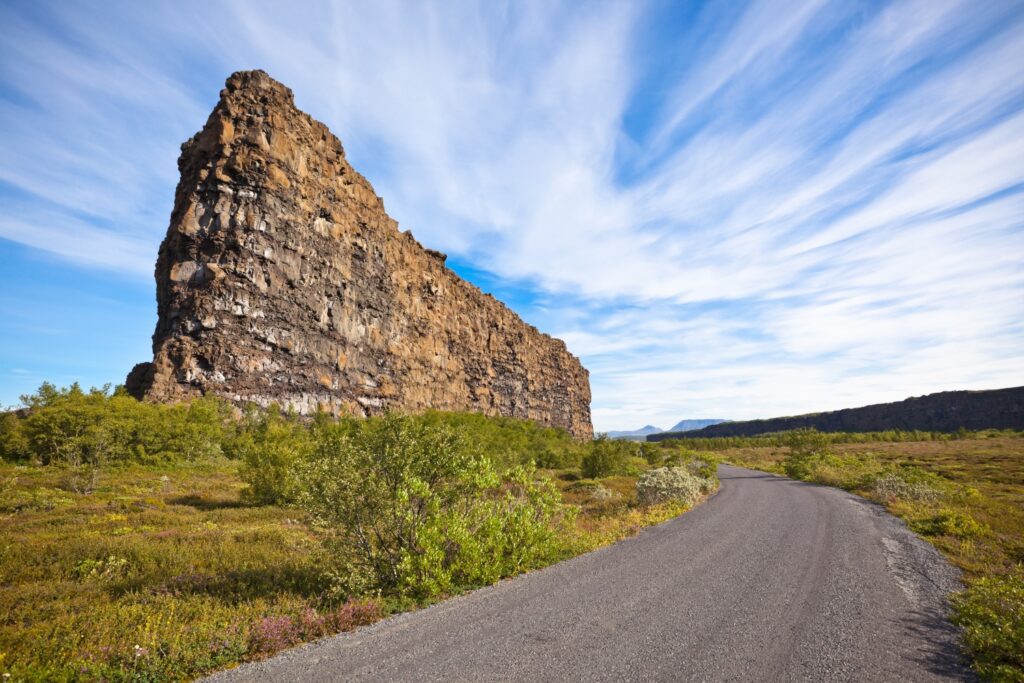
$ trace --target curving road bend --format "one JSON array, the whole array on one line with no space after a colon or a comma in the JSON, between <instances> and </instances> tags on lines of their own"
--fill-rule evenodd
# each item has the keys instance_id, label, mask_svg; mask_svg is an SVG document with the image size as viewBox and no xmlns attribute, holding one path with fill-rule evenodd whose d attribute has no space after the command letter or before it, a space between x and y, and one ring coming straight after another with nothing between
<instances>
[{"instance_id":1,"label":"curving road bend","mask_svg":"<svg viewBox=\"0 0 1024 683\"><path fill-rule=\"evenodd\" d=\"M960 658L956 631L943 619L945 594L960 587L958 573L931 547L875 505L841 491L738 468L720 466L721 489L714 497L690 512L613 546L414 612L215 675L211 681L327 681L350 680L405 681L555 680L618 681L919 681L972 679Z\"/></svg>"}]
</instances>

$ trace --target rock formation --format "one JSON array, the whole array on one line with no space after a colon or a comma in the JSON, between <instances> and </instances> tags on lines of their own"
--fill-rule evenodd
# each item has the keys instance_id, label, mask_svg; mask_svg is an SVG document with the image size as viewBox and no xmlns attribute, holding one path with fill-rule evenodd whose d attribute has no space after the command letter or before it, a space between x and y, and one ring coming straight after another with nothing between
<instances>
[{"instance_id":1,"label":"rock formation","mask_svg":"<svg viewBox=\"0 0 1024 683\"><path fill-rule=\"evenodd\" d=\"M950 391L909 398L902 401L798 416L722 423L687 432L665 432L647 436L648 442L676 438L699 438L755 435L809 427L825 432L860 432L883 431L891 429L954 432L961 428L970 430L993 429L1024 429L1024 387L978 391Z\"/></svg>"},{"instance_id":2,"label":"rock formation","mask_svg":"<svg viewBox=\"0 0 1024 683\"><path fill-rule=\"evenodd\" d=\"M306 415L319 409L367 415L388 410L464 410L522 418L565 429L581 439L591 437L589 374L561 341L539 332L498 301L463 280L445 267L445 255L421 246L408 232L400 232L371 186L346 160L341 143L325 126L295 108L292 92L262 71L233 73L203 130L181 147L179 182L168 232L161 246L156 266L158 321L153 337L154 361L134 367L126 383L131 394L164 402L213 393L238 404L287 405Z\"/></svg>"}]
</instances>

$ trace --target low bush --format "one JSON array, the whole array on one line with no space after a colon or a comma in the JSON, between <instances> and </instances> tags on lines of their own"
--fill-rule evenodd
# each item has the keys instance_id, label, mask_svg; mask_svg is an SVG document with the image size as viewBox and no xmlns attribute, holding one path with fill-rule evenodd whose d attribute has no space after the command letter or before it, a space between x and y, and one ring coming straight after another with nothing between
<instances>
[{"instance_id":1,"label":"low bush","mask_svg":"<svg viewBox=\"0 0 1024 683\"><path fill-rule=\"evenodd\" d=\"M616 499L622 497L617 493L609 489L598 481L586 479L582 479L573 482L568 488L569 491L584 493L590 500L600 501Z\"/></svg>"},{"instance_id":2,"label":"low bush","mask_svg":"<svg viewBox=\"0 0 1024 683\"><path fill-rule=\"evenodd\" d=\"M665 457L664 448L660 448L653 443L643 442L638 449L638 456L644 459L650 467L655 467L661 464Z\"/></svg>"},{"instance_id":3,"label":"low bush","mask_svg":"<svg viewBox=\"0 0 1024 683\"><path fill-rule=\"evenodd\" d=\"M583 475L588 478L600 478L624 473L630 463L630 458L635 451L635 445L628 442L612 440L602 435L590 443L585 454L582 459L581 468Z\"/></svg>"},{"instance_id":4,"label":"low bush","mask_svg":"<svg viewBox=\"0 0 1024 683\"><path fill-rule=\"evenodd\" d=\"M538 450L534 451L534 456L533 461L536 467L546 469L564 469L576 467L580 464L580 458L578 448L574 444L568 447L562 448L554 446L541 446ZM519 457L515 459L521 462L527 462L529 458L523 457Z\"/></svg>"},{"instance_id":5,"label":"low bush","mask_svg":"<svg viewBox=\"0 0 1024 683\"><path fill-rule=\"evenodd\" d=\"M717 481L717 459L711 454L695 454L693 458L687 461L685 465L690 473L698 477L711 481Z\"/></svg>"},{"instance_id":6,"label":"low bush","mask_svg":"<svg viewBox=\"0 0 1024 683\"><path fill-rule=\"evenodd\" d=\"M953 598L953 621L963 629L964 642L974 658L976 668L985 678L995 681L1024 681L1024 572L1024 568L1019 567L1008 575L980 579L967 589Z\"/></svg>"},{"instance_id":7,"label":"low bush","mask_svg":"<svg viewBox=\"0 0 1024 683\"><path fill-rule=\"evenodd\" d=\"M0 460L8 462L19 462L29 460L31 456L31 448L23 427L23 419L13 410L0 412Z\"/></svg>"},{"instance_id":8,"label":"low bush","mask_svg":"<svg viewBox=\"0 0 1024 683\"><path fill-rule=\"evenodd\" d=\"M638 504L645 506L655 505L673 501L679 501L689 506L694 504L702 494L708 492L714 488L714 482L704 478L695 476L686 469L681 467L667 467L649 470L640 477L636 486Z\"/></svg>"},{"instance_id":9,"label":"low bush","mask_svg":"<svg viewBox=\"0 0 1024 683\"><path fill-rule=\"evenodd\" d=\"M890 470L876 477L870 487L871 494L882 502L890 504L900 500L911 502L931 504L938 502L942 494L935 481L939 478L934 475L915 468L901 468L897 470Z\"/></svg>"},{"instance_id":10,"label":"low bush","mask_svg":"<svg viewBox=\"0 0 1024 683\"><path fill-rule=\"evenodd\" d=\"M805 460L806 469L801 479L823 485L852 490L870 486L883 467L870 454L858 455L837 455L829 452L812 456Z\"/></svg>"},{"instance_id":11,"label":"low bush","mask_svg":"<svg viewBox=\"0 0 1024 683\"><path fill-rule=\"evenodd\" d=\"M947 508L941 510L935 515L924 520L914 522L910 525L916 532L930 536L950 536L961 539L969 539L976 538L988 532L988 527L984 524L977 521L968 513Z\"/></svg>"},{"instance_id":12,"label":"low bush","mask_svg":"<svg viewBox=\"0 0 1024 683\"><path fill-rule=\"evenodd\" d=\"M326 536L340 590L351 593L379 590L391 594L420 598L444 594L463 587L487 584L535 565L558 552L555 529L560 517L560 496L549 480L538 481L528 467L518 466L502 472L445 424L404 416L392 415L363 421L346 420L319 429L312 453L299 467L300 503Z\"/></svg>"},{"instance_id":13,"label":"low bush","mask_svg":"<svg viewBox=\"0 0 1024 683\"><path fill-rule=\"evenodd\" d=\"M649 468L646 459L631 455L626 457L625 462L618 473L624 475L632 477L638 477Z\"/></svg>"},{"instance_id":14,"label":"low bush","mask_svg":"<svg viewBox=\"0 0 1024 683\"><path fill-rule=\"evenodd\" d=\"M200 459L223 454L245 461L252 502L282 502L294 497L286 478L289 464L307 448L315 425L287 416L274 406L267 410L252 409L239 421L233 408L219 398L207 397L170 405L138 401L125 393L122 387L112 390L110 386L86 391L76 384L62 389L45 382L36 393L22 397L23 408L0 413L0 460L69 467L69 488L79 493L95 488L101 470L110 465L129 463L152 464L162 462ZM468 413L430 411L416 417L427 425L443 426L464 435L500 467L527 465L553 469L577 468L587 447L562 430L544 427L530 421Z\"/></svg>"},{"instance_id":15,"label":"low bush","mask_svg":"<svg viewBox=\"0 0 1024 683\"><path fill-rule=\"evenodd\" d=\"M337 609L323 612L308 608L296 616L285 615L264 617L251 626L249 633L249 654L254 657L266 656L300 643L343 632L350 631L357 627L375 622L383 616L383 607L379 601L372 600L348 601Z\"/></svg>"},{"instance_id":16,"label":"low bush","mask_svg":"<svg viewBox=\"0 0 1024 683\"><path fill-rule=\"evenodd\" d=\"M297 469L300 461L310 453L313 442L308 428L293 416L285 416L275 407L267 411L249 413L244 427L226 447L227 454L241 461L239 473L248 486L242 492L243 498L251 502L263 504L285 504L294 502L298 493Z\"/></svg>"},{"instance_id":17,"label":"low bush","mask_svg":"<svg viewBox=\"0 0 1024 683\"><path fill-rule=\"evenodd\" d=\"M129 562L126 558L112 555L105 558L97 559L87 558L80 561L74 566L74 575L81 580L95 579L102 581L111 581L121 577L128 571Z\"/></svg>"},{"instance_id":18,"label":"low bush","mask_svg":"<svg viewBox=\"0 0 1024 683\"><path fill-rule=\"evenodd\" d=\"M791 478L803 480L808 479L815 463L829 453L828 448L831 440L825 435L812 428L792 430L783 435L783 443L790 451L783 464L786 474Z\"/></svg>"}]
</instances>

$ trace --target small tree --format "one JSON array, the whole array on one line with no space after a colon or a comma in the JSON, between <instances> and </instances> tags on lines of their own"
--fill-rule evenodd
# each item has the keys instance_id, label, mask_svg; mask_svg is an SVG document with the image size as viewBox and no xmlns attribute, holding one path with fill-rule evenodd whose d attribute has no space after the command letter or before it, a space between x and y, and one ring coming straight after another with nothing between
<instances>
[{"instance_id":1,"label":"small tree","mask_svg":"<svg viewBox=\"0 0 1024 683\"><path fill-rule=\"evenodd\" d=\"M24 432L22 421L15 412L12 410L0 412L0 460L11 462L27 460L31 453L29 441Z\"/></svg>"},{"instance_id":2,"label":"small tree","mask_svg":"<svg viewBox=\"0 0 1024 683\"><path fill-rule=\"evenodd\" d=\"M644 458L649 465L653 467L658 465L663 461L664 457L663 451L652 443L644 442L639 445L638 453L640 457Z\"/></svg>"},{"instance_id":3,"label":"small tree","mask_svg":"<svg viewBox=\"0 0 1024 683\"><path fill-rule=\"evenodd\" d=\"M829 453L830 438L825 434L820 432L813 428L803 428L786 432L783 436L783 444L790 449L783 466L788 476L795 479L805 479L810 476L813 462Z\"/></svg>"},{"instance_id":4,"label":"small tree","mask_svg":"<svg viewBox=\"0 0 1024 683\"><path fill-rule=\"evenodd\" d=\"M585 477L594 478L609 476L623 471L627 465L629 455L627 451L628 444L623 444L610 439L603 433L589 444L588 451L583 457L581 469Z\"/></svg>"},{"instance_id":5,"label":"small tree","mask_svg":"<svg viewBox=\"0 0 1024 683\"><path fill-rule=\"evenodd\" d=\"M308 430L292 416L285 416L274 406L266 412L247 415L248 424L228 446L228 454L241 460L240 476L248 485L242 495L247 500L263 504L287 504L295 501L298 493L298 482L297 475L299 462L311 452L312 442Z\"/></svg>"}]
</instances>

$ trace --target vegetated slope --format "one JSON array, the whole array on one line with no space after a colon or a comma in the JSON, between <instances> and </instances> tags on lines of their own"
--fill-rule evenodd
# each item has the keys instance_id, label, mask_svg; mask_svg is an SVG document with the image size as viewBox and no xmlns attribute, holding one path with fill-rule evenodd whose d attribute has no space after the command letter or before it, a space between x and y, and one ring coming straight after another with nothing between
<instances>
[{"instance_id":1,"label":"vegetated slope","mask_svg":"<svg viewBox=\"0 0 1024 683\"><path fill-rule=\"evenodd\" d=\"M1024 429L1024 386L1004 389L983 391L952 391L911 398L898 402L796 416L722 423L684 434L688 438L747 436L804 428L812 428L825 432L879 432L893 429L952 432L962 428L970 430L991 429ZM649 442L681 437L682 433L675 431L647 436Z\"/></svg>"},{"instance_id":2,"label":"vegetated slope","mask_svg":"<svg viewBox=\"0 0 1024 683\"><path fill-rule=\"evenodd\" d=\"M348 163L341 142L323 125L295 107L292 91L260 70L232 74L203 130L183 145L178 163L181 174L169 227L156 264L158 320L153 337L153 361L135 367L125 383L135 397L164 401L214 394L239 405L277 403L307 415L322 411L364 416L395 410L461 410L525 419L566 430L582 440L592 437L589 374L562 341L541 333L500 302L459 277L445 265L445 255L421 246L408 231L402 233L369 182Z\"/></svg>"}]
</instances>

